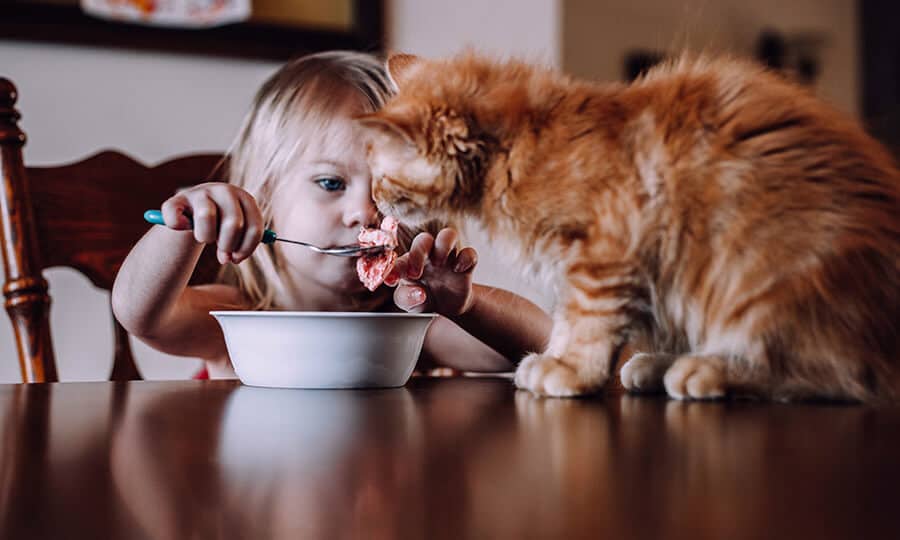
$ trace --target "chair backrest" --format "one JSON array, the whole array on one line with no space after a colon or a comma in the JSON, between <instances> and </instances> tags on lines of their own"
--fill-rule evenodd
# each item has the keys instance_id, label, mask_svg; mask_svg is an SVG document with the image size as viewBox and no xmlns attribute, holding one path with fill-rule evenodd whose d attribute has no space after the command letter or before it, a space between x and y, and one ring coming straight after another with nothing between
<instances>
[{"instance_id":1,"label":"chair backrest","mask_svg":"<svg viewBox=\"0 0 900 540\"><path fill-rule=\"evenodd\" d=\"M22 155L25 136L18 126L19 115L14 107L17 96L15 87L9 80L0 78L0 164L3 188L0 192L0 240L6 279L3 289L5 305L13 326L23 382L49 382L58 380L50 335L49 318L50 297L42 269L58 266L72 267L84 273L96 287L110 291L117 272L128 252L149 227L142 218L143 210L156 207L180 188L216 178L225 173L221 154L190 155L170 160L153 167L148 167L120 153L108 151L99 153L75 163L54 167L25 167ZM110 379L115 380L139 379L140 375L134 362L125 330L115 319L115 356ZM204 283L214 280L216 264L210 249L206 252L191 283Z\"/></svg>"}]
</instances>

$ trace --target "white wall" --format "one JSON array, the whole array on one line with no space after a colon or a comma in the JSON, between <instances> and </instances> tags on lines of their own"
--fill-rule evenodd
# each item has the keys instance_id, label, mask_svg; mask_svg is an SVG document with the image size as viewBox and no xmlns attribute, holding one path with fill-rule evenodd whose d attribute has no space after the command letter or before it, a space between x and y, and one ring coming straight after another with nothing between
<instances>
[{"instance_id":1,"label":"white wall","mask_svg":"<svg viewBox=\"0 0 900 540\"><path fill-rule=\"evenodd\" d=\"M30 138L25 148L26 162L36 165L64 163L105 148L118 148L149 164L179 153L226 150L257 87L278 65L271 63L131 52L93 48L0 41L0 75L11 79L19 86L21 126ZM455 52L467 43L500 54L512 53L556 65L559 55L557 0L498 0L490 2L471 0L395 0L389 3L389 40L392 48L434 57ZM71 270L53 269L47 272L54 304L51 321L61 380L86 380L106 378L112 357L112 322L107 308L108 294L94 290L87 280ZM197 368L198 362L170 358L143 347L135 346L138 363L147 378L185 378ZM475 244L482 256L477 277L480 281L510 287L532 295L529 288L516 281L482 243ZM0 324L0 382L20 381L10 326L5 321Z\"/></svg>"},{"instance_id":2,"label":"white wall","mask_svg":"<svg viewBox=\"0 0 900 540\"><path fill-rule=\"evenodd\" d=\"M453 54L467 47L474 47L481 51L497 55L513 55L554 66L559 66L560 50L560 0L390 0L389 5L388 32L390 49L430 57L438 57Z\"/></svg>"}]
</instances>

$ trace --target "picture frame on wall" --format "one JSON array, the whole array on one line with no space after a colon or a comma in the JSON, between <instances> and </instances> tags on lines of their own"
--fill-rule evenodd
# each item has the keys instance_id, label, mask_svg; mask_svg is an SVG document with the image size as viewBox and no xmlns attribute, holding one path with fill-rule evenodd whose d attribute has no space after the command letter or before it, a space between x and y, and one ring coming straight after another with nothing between
<instances>
[{"instance_id":1,"label":"picture frame on wall","mask_svg":"<svg viewBox=\"0 0 900 540\"><path fill-rule=\"evenodd\" d=\"M248 19L216 26L186 27L144 24L89 15L82 8L80 0L6 0L0 4L0 40L58 43L251 59L285 60L311 52L334 49L347 49L377 52L383 50L384 0L250 0L251 12ZM139 5L142 0L117 0L118 4L132 2Z\"/></svg>"}]
</instances>

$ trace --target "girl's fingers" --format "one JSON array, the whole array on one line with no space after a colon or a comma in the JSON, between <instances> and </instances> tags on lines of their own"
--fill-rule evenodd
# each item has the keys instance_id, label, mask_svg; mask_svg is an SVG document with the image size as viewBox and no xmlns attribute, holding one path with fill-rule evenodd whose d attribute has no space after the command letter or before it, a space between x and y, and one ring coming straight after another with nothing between
<instances>
[{"instance_id":1,"label":"girl's fingers","mask_svg":"<svg viewBox=\"0 0 900 540\"><path fill-rule=\"evenodd\" d=\"M216 253L217 259L219 263L223 265L230 262L234 262L232 258L230 253L223 250L217 248Z\"/></svg>"},{"instance_id":2,"label":"girl's fingers","mask_svg":"<svg viewBox=\"0 0 900 540\"><path fill-rule=\"evenodd\" d=\"M471 247L466 247L458 252L453 270L458 273L466 273L472 271L477 264L477 251Z\"/></svg>"},{"instance_id":3,"label":"girl's fingers","mask_svg":"<svg viewBox=\"0 0 900 540\"><path fill-rule=\"evenodd\" d=\"M410 279L420 279L424 270L425 264L428 257L432 250L434 243L434 239L429 233L421 233L414 238L410 247L407 271L400 276Z\"/></svg>"},{"instance_id":4,"label":"girl's fingers","mask_svg":"<svg viewBox=\"0 0 900 540\"><path fill-rule=\"evenodd\" d=\"M232 255L235 264L249 257L258 245L262 238L264 227L262 216L258 206L254 198L248 194L238 198L244 215L244 228L242 240L238 247Z\"/></svg>"},{"instance_id":5,"label":"girl's fingers","mask_svg":"<svg viewBox=\"0 0 900 540\"><path fill-rule=\"evenodd\" d=\"M384 282L389 286L395 286L399 281L402 278L406 275L408 266L409 252L396 259L392 268L385 278Z\"/></svg>"},{"instance_id":6,"label":"girl's fingers","mask_svg":"<svg viewBox=\"0 0 900 540\"><path fill-rule=\"evenodd\" d=\"M425 311L428 297L424 288L413 283L404 281L394 290L394 301L397 306L407 312L412 313L420 313Z\"/></svg>"},{"instance_id":7,"label":"girl's fingers","mask_svg":"<svg viewBox=\"0 0 900 540\"><path fill-rule=\"evenodd\" d=\"M218 189L213 188L208 191L210 197L217 206L218 214L218 231L216 237L217 250L226 254L229 261L231 260L231 254L238 249L243 239L245 224L244 213L240 202L234 191L223 185Z\"/></svg>"},{"instance_id":8,"label":"girl's fingers","mask_svg":"<svg viewBox=\"0 0 900 540\"><path fill-rule=\"evenodd\" d=\"M161 209L165 226L174 230L190 230L192 227L191 220L185 214L185 212L190 212L190 204L187 198L182 195L175 195L167 200L162 204Z\"/></svg>"},{"instance_id":9,"label":"girl's fingers","mask_svg":"<svg viewBox=\"0 0 900 540\"><path fill-rule=\"evenodd\" d=\"M221 263L238 262L249 256L261 240L264 228L260 211L252 196L239 188L223 183L214 182L198 185L180 192L163 203L162 210L164 223L170 228L178 230L185 230L193 228L193 235L199 243L216 244L218 258Z\"/></svg>"},{"instance_id":10,"label":"girl's fingers","mask_svg":"<svg viewBox=\"0 0 900 540\"><path fill-rule=\"evenodd\" d=\"M458 234L453 228L443 228L438 234L434 241L434 246L431 258L431 262L437 266L442 267L447 264L448 259L455 248L458 238Z\"/></svg>"},{"instance_id":11,"label":"girl's fingers","mask_svg":"<svg viewBox=\"0 0 900 540\"><path fill-rule=\"evenodd\" d=\"M194 234L195 239L199 242L208 244L215 243L217 236L217 232L218 210L214 202L208 197L206 193L200 192L190 197Z\"/></svg>"}]
</instances>

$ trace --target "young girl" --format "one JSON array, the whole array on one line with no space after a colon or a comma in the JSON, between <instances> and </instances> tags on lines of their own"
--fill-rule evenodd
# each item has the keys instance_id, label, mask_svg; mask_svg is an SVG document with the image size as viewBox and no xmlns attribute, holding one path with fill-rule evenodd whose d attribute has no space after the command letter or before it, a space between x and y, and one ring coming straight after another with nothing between
<instances>
[{"instance_id":1,"label":"young girl","mask_svg":"<svg viewBox=\"0 0 900 540\"><path fill-rule=\"evenodd\" d=\"M208 311L226 309L267 309L309 311L389 311L397 307L408 312L434 311L441 315L431 325L424 344L420 368L436 365L469 371L505 371L525 352L543 350L551 325L549 317L534 304L507 291L471 283L478 254L470 247L457 250L457 231L447 227L433 235L425 231L402 243L407 248L395 265L384 286L370 293L358 279L355 259L323 255L294 245L259 245L265 227L283 236L325 246L355 243L361 227L376 225L380 219L372 201L370 172L366 160L366 143L353 118L381 107L391 88L380 61L366 54L350 52L331 52L312 55L288 63L270 78L259 91L230 154L229 183L204 183L178 193L161 204L166 227L153 226L127 256L113 286L112 301L116 317L130 333L164 353L204 358L211 377L234 377L220 328ZM187 286L205 244L215 244L219 262L226 265L219 283L201 286Z\"/></svg>"}]
</instances>

